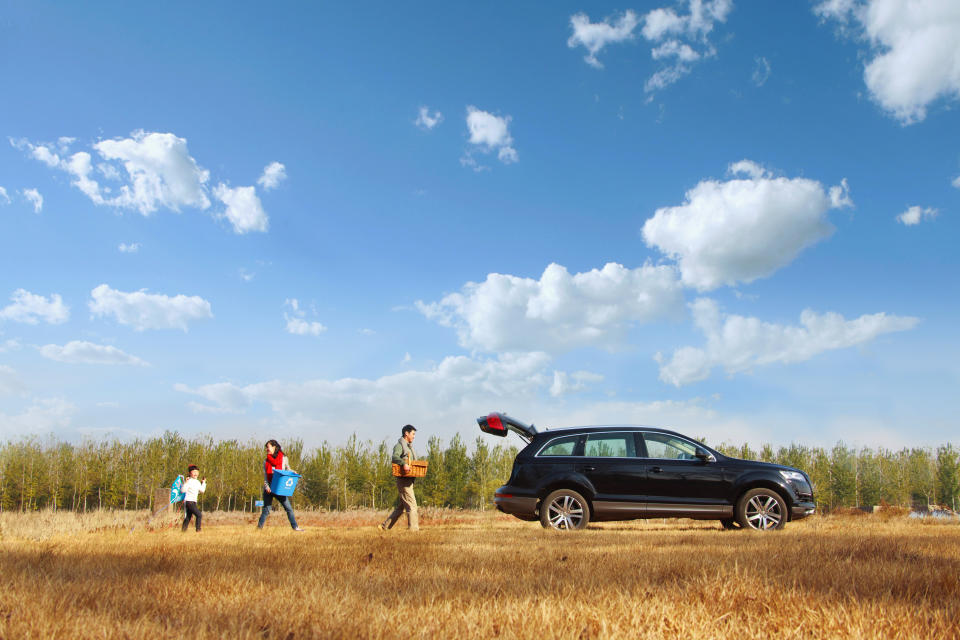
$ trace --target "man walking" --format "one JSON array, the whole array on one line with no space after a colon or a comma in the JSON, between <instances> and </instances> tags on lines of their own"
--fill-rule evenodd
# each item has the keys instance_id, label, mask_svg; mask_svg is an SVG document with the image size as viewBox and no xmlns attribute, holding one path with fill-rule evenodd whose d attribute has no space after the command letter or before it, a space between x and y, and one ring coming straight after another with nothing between
<instances>
[{"instance_id":1,"label":"man walking","mask_svg":"<svg viewBox=\"0 0 960 640\"><path fill-rule=\"evenodd\" d=\"M409 530L414 531L419 530L417 505L413 487L414 477L395 477L399 495L399 503L393 511L383 523L377 526L381 530L388 530L394 526L402 513L406 512ZM394 447L392 455L392 464L401 465L404 474L410 473L411 468L409 463L416 459L412 445L416 432L416 428L409 424L402 427L402 436Z\"/></svg>"}]
</instances>

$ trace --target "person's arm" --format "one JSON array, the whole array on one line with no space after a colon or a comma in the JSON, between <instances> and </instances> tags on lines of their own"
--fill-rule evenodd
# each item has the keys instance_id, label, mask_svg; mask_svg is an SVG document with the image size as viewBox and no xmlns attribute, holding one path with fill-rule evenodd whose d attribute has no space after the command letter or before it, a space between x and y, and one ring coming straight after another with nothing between
<instances>
[{"instance_id":1,"label":"person's arm","mask_svg":"<svg viewBox=\"0 0 960 640\"><path fill-rule=\"evenodd\" d=\"M397 442L393 449L392 456L392 463L400 465L405 465L406 461L403 456L403 448L400 442Z\"/></svg>"}]
</instances>

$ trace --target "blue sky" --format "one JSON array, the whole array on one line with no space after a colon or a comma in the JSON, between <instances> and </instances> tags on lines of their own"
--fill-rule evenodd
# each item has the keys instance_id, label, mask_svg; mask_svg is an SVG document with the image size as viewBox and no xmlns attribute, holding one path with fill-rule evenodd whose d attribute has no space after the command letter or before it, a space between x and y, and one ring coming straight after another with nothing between
<instances>
[{"instance_id":1,"label":"blue sky","mask_svg":"<svg viewBox=\"0 0 960 640\"><path fill-rule=\"evenodd\" d=\"M186 434L342 442L352 433L379 441L410 421L429 436L476 435L474 417L499 409L536 424L637 423L669 427L713 441L902 446L957 441L959 353L956 329L960 184L960 8L949 0L836 0L789 3L681 0L677 2L466 5L431 2L268 6L250 3L169 4L6 2L0 10L0 134L0 436L129 437L175 429Z\"/></svg>"}]
</instances>

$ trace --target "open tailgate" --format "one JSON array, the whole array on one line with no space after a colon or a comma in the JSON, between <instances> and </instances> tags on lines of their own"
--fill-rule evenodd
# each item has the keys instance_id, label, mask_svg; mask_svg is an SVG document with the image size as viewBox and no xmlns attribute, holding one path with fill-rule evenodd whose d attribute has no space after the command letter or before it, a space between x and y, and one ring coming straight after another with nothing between
<instances>
[{"instance_id":1,"label":"open tailgate","mask_svg":"<svg viewBox=\"0 0 960 640\"><path fill-rule=\"evenodd\" d=\"M493 412L485 416L476 419L480 428L483 432L502 437L507 435L508 431L512 431L516 433L524 440L529 443L537 433L536 429L533 424L528 425L501 412Z\"/></svg>"}]
</instances>

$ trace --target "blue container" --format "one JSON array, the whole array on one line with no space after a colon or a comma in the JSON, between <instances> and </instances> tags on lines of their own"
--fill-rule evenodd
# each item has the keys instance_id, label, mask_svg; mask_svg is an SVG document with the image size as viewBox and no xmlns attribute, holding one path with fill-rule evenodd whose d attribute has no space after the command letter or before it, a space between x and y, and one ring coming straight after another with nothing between
<instances>
[{"instance_id":1,"label":"blue container","mask_svg":"<svg viewBox=\"0 0 960 640\"><path fill-rule=\"evenodd\" d=\"M270 487L271 493L277 496L292 496L301 475L291 471L282 470L278 469L274 469L271 480Z\"/></svg>"}]
</instances>

